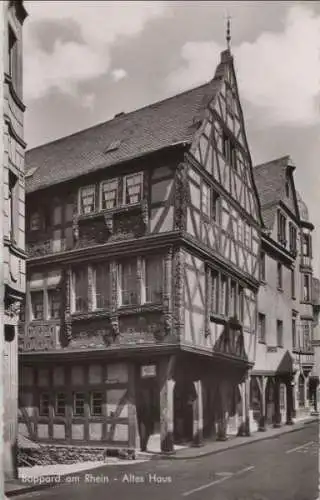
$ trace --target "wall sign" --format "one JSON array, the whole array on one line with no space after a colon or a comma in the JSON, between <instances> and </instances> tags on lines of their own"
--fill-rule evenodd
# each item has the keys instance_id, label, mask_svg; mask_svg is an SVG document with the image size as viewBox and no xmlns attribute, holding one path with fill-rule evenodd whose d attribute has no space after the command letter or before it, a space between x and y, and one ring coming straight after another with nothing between
<instances>
[{"instance_id":1,"label":"wall sign","mask_svg":"<svg viewBox=\"0 0 320 500\"><path fill-rule=\"evenodd\" d=\"M155 377L156 375L156 365L144 365L146 366L141 366L141 378Z\"/></svg>"},{"instance_id":2,"label":"wall sign","mask_svg":"<svg viewBox=\"0 0 320 500\"><path fill-rule=\"evenodd\" d=\"M22 349L24 351L31 351L55 349L57 347L56 336L56 325L40 325L38 326L28 326L25 334L23 338Z\"/></svg>"}]
</instances>

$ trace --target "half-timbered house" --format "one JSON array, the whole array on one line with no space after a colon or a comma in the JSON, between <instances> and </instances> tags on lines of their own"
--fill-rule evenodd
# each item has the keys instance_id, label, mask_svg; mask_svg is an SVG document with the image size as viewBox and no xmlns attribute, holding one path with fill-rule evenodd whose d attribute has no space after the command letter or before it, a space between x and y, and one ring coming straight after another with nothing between
<instances>
[{"instance_id":1,"label":"half-timbered house","mask_svg":"<svg viewBox=\"0 0 320 500\"><path fill-rule=\"evenodd\" d=\"M27 15L22 1L2 1L0 7L0 37L1 54L0 63L1 78L0 89L1 112L0 121L1 125L0 140L1 145L0 178L0 298L1 372L2 398L0 404L3 411L3 448L2 457L3 461L0 465L1 473L5 472L5 477L9 479L17 476L16 462L15 458L17 450L18 352L18 330L19 308L23 300L25 291L25 253L24 214L25 210L24 201L24 155L25 149L23 119L25 108L23 102L22 81L23 51L22 34L24 21Z\"/></svg>"},{"instance_id":2,"label":"half-timbered house","mask_svg":"<svg viewBox=\"0 0 320 500\"><path fill-rule=\"evenodd\" d=\"M296 416L301 416L309 412L309 391L314 363L314 354L311 342L313 325L311 288L312 278L312 252L311 233L314 226L309 222L308 209L295 189L294 174L295 167L288 155L270 162L257 166L253 170L260 199L265 227L262 237L261 270L261 285L258 298L259 309L258 316L256 360L251 381L251 403L255 418L261 430L268 424L280 425L285 422L291 424Z\"/></svg>"},{"instance_id":3,"label":"half-timbered house","mask_svg":"<svg viewBox=\"0 0 320 500\"><path fill-rule=\"evenodd\" d=\"M248 375L254 363L261 230L262 222L232 56L227 49L222 55L213 79L206 84L133 112L119 114L107 122L31 150L27 154L27 296L20 327L20 431L38 441L64 443L110 443L137 447L144 423L155 443L158 437L162 450L171 450L175 441L201 442L203 436L225 439L227 431L249 433L250 416Z\"/></svg>"}]
</instances>

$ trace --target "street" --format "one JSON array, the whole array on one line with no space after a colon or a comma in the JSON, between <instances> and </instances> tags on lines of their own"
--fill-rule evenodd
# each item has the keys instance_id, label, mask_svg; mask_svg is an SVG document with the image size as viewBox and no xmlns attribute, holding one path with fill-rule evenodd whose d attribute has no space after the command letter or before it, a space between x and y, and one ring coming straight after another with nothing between
<instances>
[{"instance_id":1,"label":"street","mask_svg":"<svg viewBox=\"0 0 320 500\"><path fill-rule=\"evenodd\" d=\"M319 435L318 422L313 422L300 430L282 435L276 438L225 451L221 453L197 459L181 460L153 460L148 462L123 466L107 466L91 471L86 475L82 474L67 479L74 484L65 484L24 495L18 496L22 500L34 499L55 500L85 500L89 499L100 500L110 499L133 500L144 498L156 500L174 500L178 499L205 500L316 500L318 496L318 465Z\"/></svg>"}]
</instances>

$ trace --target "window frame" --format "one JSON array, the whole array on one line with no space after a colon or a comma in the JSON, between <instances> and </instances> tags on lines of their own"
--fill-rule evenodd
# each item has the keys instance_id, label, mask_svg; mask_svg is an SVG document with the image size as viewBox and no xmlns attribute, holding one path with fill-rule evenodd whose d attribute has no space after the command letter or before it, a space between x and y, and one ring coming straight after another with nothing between
<instances>
[{"instance_id":1,"label":"window frame","mask_svg":"<svg viewBox=\"0 0 320 500\"><path fill-rule=\"evenodd\" d=\"M260 281L261 281L265 283L266 281L266 253L265 251L261 251L260 256Z\"/></svg>"},{"instance_id":2,"label":"window frame","mask_svg":"<svg viewBox=\"0 0 320 500\"><path fill-rule=\"evenodd\" d=\"M261 343L266 344L266 315L263 313L258 312L258 342Z\"/></svg>"},{"instance_id":3,"label":"window frame","mask_svg":"<svg viewBox=\"0 0 320 500\"><path fill-rule=\"evenodd\" d=\"M75 313L87 313L89 310L89 303L88 286L88 282L89 272L88 267L78 267L80 268L76 268L72 269L72 312ZM86 289L87 289L86 300L86 308L80 309L77 308L77 304L76 283L76 274L79 272L83 272L86 276L86 280L87 284Z\"/></svg>"},{"instance_id":4,"label":"window frame","mask_svg":"<svg viewBox=\"0 0 320 500\"><path fill-rule=\"evenodd\" d=\"M61 318L61 309L62 303L61 299L60 290L53 288L47 288L47 292L48 312L48 319L52 319L52 320ZM59 315L57 316L52 315L52 303L53 305L52 299L52 295L56 295L59 296L59 307L58 312L59 310Z\"/></svg>"},{"instance_id":5,"label":"window frame","mask_svg":"<svg viewBox=\"0 0 320 500\"><path fill-rule=\"evenodd\" d=\"M40 418L41 417L49 417L50 415L50 402L51 404L50 397L50 393L46 392L41 392L39 395L39 409L38 409ZM46 406L47 404L47 412L43 411L43 399L45 395L47 399Z\"/></svg>"},{"instance_id":6,"label":"window frame","mask_svg":"<svg viewBox=\"0 0 320 500\"><path fill-rule=\"evenodd\" d=\"M149 255L144 257L143 261L144 269L144 303L150 304L151 303L161 303L163 298L164 288L164 261L162 256L156 255ZM148 261L152 268L155 262L160 272L157 276L157 286L154 292L152 285L148 285ZM154 295L159 295L158 299L154 300L148 300L154 297ZM151 296L147 293L152 289Z\"/></svg>"},{"instance_id":7,"label":"window frame","mask_svg":"<svg viewBox=\"0 0 320 500\"><path fill-rule=\"evenodd\" d=\"M55 416L60 416L64 417L66 416L67 402L67 394L63 392L60 392L55 394L55 407L54 405L55 411ZM63 412L59 411L59 404L60 404L59 400L59 396L63 396L64 402L64 410Z\"/></svg>"},{"instance_id":8,"label":"window frame","mask_svg":"<svg viewBox=\"0 0 320 500\"><path fill-rule=\"evenodd\" d=\"M143 195L144 195L143 191L144 183L144 172L142 171L138 171L140 172L136 172L128 174L124 176L123 177L123 184L122 201L122 205L125 206L137 205L138 204L143 200ZM139 175L141 176L140 185L140 199L136 202L131 203L127 203L127 180L131 177L137 176Z\"/></svg>"},{"instance_id":9,"label":"window frame","mask_svg":"<svg viewBox=\"0 0 320 500\"><path fill-rule=\"evenodd\" d=\"M119 298L120 306L135 306L139 305L139 293L138 270L138 264L137 257L133 257L130 259L122 260L118 265L118 280ZM125 276L124 270L126 265L129 265L130 262L135 264L135 290L125 290L123 286L124 282L124 274ZM127 303L123 300L124 296L124 293L130 293L130 296L136 294L136 301L131 302Z\"/></svg>"},{"instance_id":10,"label":"window frame","mask_svg":"<svg viewBox=\"0 0 320 500\"><path fill-rule=\"evenodd\" d=\"M111 266L109 261L104 262L99 262L92 265L93 282L92 293L93 297L92 298L92 310L103 310L107 309L111 307L112 299L112 287L111 270ZM101 268L105 268L106 274L108 277L107 282L104 283L108 286L105 287L106 293L103 300L104 304L103 307L98 307L98 303L97 296L103 297L101 293L97 294L97 275L100 275L99 271Z\"/></svg>"},{"instance_id":11,"label":"window frame","mask_svg":"<svg viewBox=\"0 0 320 500\"><path fill-rule=\"evenodd\" d=\"M42 321L46 319L45 316L44 297L44 293L46 292L42 289L37 289L33 290L34 289L30 290L30 317L31 321ZM40 296L40 293L42 296L42 313L41 317L37 317L34 313L34 306L33 297L36 295ZM39 303L41 302L40 300Z\"/></svg>"},{"instance_id":12,"label":"window frame","mask_svg":"<svg viewBox=\"0 0 320 500\"><path fill-rule=\"evenodd\" d=\"M303 301L304 303L308 303L311 302L311 282L310 275L305 273L304 275L303 273ZM306 278L307 280L307 288L306 285ZM306 295L305 292L305 291L307 291Z\"/></svg>"},{"instance_id":13,"label":"window frame","mask_svg":"<svg viewBox=\"0 0 320 500\"><path fill-rule=\"evenodd\" d=\"M282 348L284 347L283 330L283 320L281 320L277 319L276 322L277 343L277 347Z\"/></svg>"},{"instance_id":14,"label":"window frame","mask_svg":"<svg viewBox=\"0 0 320 500\"><path fill-rule=\"evenodd\" d=\"M279 262L277 262L277 289L281 291L283 291L283 265Z\"/></svg>"},{"instance_id":15,"label":"window frame","mask_svg":"<svg viewBox=\"0 0 320 500\"><path fill-rule=\"evenodd\" d=\"M118 207L119 205L119 177L115 177L110 179L106 179L100 182L99 191L99 206L100 210L111 210ZM103 200L104 202L103 195L104 192L103 187L104 185L113 183L114 181L116 184L116 189L111 191L115 191L115 193L116 193L114 206L109 208L105 207L104 209L103 204Z\"/></svg>"},{"instance_id":16,"label":"window frame","mask_svg":"<svg viewBox=\"0 0 320 500\"><path fill-rule=\"evenodd\" d=\"M79 215L89 215L95 213L97 205L96 186L95 184L89 184L91 185L82 186L79 188L78 195L78 211ZM93 191L93 209L89 212L86 213L82 208L82 201L83 203L82 193L84 190L88 190L90 189L94 190Z\"/></svg>"},{"instance_id":17,"label":"window frame","mask_svg":"<svg viewBox=\"0 0 320 500\"><path fill-rule=\"evenodd\" d=\"M77 391L73 393L73 416L76 417L85 417L85 412L86 396L85 392L79 392ZM80 414L77 410L77 398L79 395L83 396L83 407L82 405L83 412L81 413Z\"/></svg>"},{"instance_id":18,"label":"window frame","mask_svg":"<svg viewBox=\"0 0 320 500\"><path fill-rule=\"evenodd\" d=\"M91 392L90 393L90 414L91 416L102 417L104 412L103 411L104 404L103 397L103 392L101 391L93 391ZM95 405L93 399L94 401L94 395L97 395L98 393L101 397L101 410L100 414L98 411L98 413L94 411L94 407Z\"/></svg>"}]
</instances>

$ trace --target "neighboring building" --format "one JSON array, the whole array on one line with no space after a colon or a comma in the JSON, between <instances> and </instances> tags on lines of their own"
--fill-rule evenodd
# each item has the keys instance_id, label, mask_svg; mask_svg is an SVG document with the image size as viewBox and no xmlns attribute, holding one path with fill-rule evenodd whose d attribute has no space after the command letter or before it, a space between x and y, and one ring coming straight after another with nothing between
<instances>
[{"instance_id":1,"label":"neighboring building","mask_svg":"<svg viewBox=\"0 0 320 500\"><path fill-rule=\"evenodd\" d=\"M154 440L159 439L163 450L170 450L176 441L200 442L203 436L225 439L226 431L249 433L249 372L254 363L256 343L256 324L260 245L262 222L232 58L227 49L222 55L213 80L204 85L130 113L121 113L112 120L29 151L26 157L27 209L26 213L28 258L26 307L21 318L20 343L20 431L38 441L64 443L118 443L136 446L141 438L141 422L147 423Z\"/></svg>"},{"instance_id":2,"label":"neighboring building","mask_svg":"<svg viewBox=\"0 0 320 500\"><path fill-rule=\"evenodd\" d=\"M311 389L311 395L313 402L313 409L315 413L319 413L319 405L320 401L319 388L320 366L320 280L317 278L312 278L312 292L313 314L313 335L312 344L314 349L315 357L315 362L313 372L312 384Z\"/></svg>"},{"instance_id":3,"label":"neighboring building","mask_svg":"<svg viewBox=\"0 0 320 500\"><path fill-rule=\"evenodd\" d=\"M2 66L1 93L2 109L1 124L3 151L3 156L0 167L0 196L1 200L0 215L1 239L1 273L0 286L1 320L1 329L1 337L4 343L2 366L4 402L4 426L3 469L7 478L16 476L17 409L18 401L18 373L17 330L19 307L24 298L25 290L25 245L24 222L24 151L26 146L23 139L23 115L25 107L22 101L22 31L23 23L27 15L22 1L3 1L1 5L1 14L3 25L3 38L2 43L4 68Z\"/></svg>"},{"instance_id":4,"label":"neighboring building","mask_svg":"<svg viewBox=\"0 0 320 500\"><path fill-rule=\"evenodd\" d=\"M311 344L313 323L311 290L312 276L312 248L311 233L314 227L309 221L307 208L296 191L293 174L295 169L289 156L287 156L255 167L253 171L260 199L265 228L262 238L261 271L261 285L258 298L258 324L256 362L252 373L251 398L255 417L261 430L268 424L280 425L285 422L291 424L294 418L310 412L309 392L311 375L314 365L314 352Z\"/></svg>"}]
</instances>

